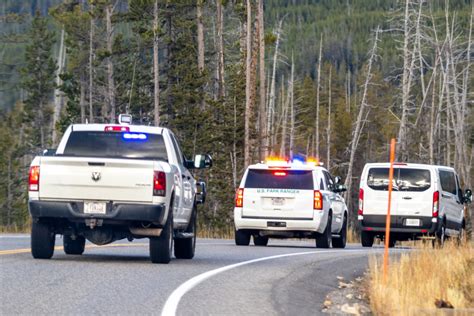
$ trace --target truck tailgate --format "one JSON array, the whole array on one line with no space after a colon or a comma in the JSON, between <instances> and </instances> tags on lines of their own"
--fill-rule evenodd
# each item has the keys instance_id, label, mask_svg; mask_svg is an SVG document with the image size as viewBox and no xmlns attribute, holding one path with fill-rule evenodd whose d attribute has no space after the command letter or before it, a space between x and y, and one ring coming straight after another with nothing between
<instances>
[{"instance_id":1,"label":"truck tailgate","mask_svg":"<svg viewBox=\"0 0 474 316\"><path fill-rule=\"evenodd\" d=\"M53 157L42 157L40 164L40 174L39 199L89 200L120 201L141 202L152 202L153 192L152 188L153 178L154 162L149 160L118 159L65 157L57 156Z\"/></svg>"}]
</instances>

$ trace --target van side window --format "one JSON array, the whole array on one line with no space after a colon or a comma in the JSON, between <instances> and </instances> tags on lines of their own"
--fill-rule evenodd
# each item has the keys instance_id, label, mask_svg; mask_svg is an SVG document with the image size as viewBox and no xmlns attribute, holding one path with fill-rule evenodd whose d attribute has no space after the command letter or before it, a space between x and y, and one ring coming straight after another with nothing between
<instances>
[{"instance_id":1,"label":"van side window","mask_svg":"<svg viewBox=\"0 0 474 316\"><path fill-rule=\"evenodd\" d=\"M448 192L454 195L457 195L457 191L454 173L450 171L440 170L439 169L439 173L441 185L443 191Z\"/></svg>"},{"instance_id":2,"label":"van side window","mask_svg":"<svg viewBox=\"0 0 474 316\"><path fill-rule=\"evenodd\" d=\"M457 190L458 200L459 202L463 201L463 192L460 185L459 177L460 176L456 175L456 180Z\"/></svg>"}]
</instances>

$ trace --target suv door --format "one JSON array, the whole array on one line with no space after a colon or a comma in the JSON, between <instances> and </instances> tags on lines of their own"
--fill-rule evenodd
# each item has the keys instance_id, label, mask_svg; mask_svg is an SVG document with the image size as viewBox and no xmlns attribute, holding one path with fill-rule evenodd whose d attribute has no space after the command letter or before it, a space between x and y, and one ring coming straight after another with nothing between
<instances>
[{"instance_id":1,"label":"suv door","mask_svg":"<svg viewBox=\"0 0 474 316\"><path fill-rule=\"evenodd\" d=\"M323 170L323 174L327 185L327 191L329 195L331 203L331 208L333 212L333 216L332 231L335 232L339 232L342 226L344 210L343 200L340 195L334 192L335 187L335 183L332 177L327 170Z\"/></svg>"},{"instance_id":2,"label":"suv door","mask_svg":"<svg viewBox=\"0 0 474 316\"><path fill-rule=\"evenodd\" d=\"M440 202L440 210L445 213L446 221L446 229L458 229L460 213L462 213L462 204L458 204L460 203L457 190L456 177L453 171L444 169L439 169L439 175L441 187Z\"/></svg>"}]
</instances>

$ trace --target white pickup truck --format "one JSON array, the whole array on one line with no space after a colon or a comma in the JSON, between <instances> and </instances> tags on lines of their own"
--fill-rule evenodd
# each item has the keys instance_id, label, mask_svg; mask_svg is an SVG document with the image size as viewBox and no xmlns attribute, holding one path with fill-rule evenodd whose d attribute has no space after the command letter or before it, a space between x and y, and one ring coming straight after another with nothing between
<instances>
[{"instance_id":1,"label":"white pickup truck","mask_svg":"<svg viewBox=\"0 0 474 316\"><path fill-rule=\"evenodd\" d=\"M35 157L31 164L29 175L29 210L32 217L31 250L34 258L49 259L54 254L55 234L62 234L65 254L81 255L84 251L86 239L97 245L104 245L120 239L149 238L150 257L153 263L169 263L174 249L175 258L190 259L195 255L197 205L205 201L205 183L196 182L189 170L212 167L212 158L208 155L196 155L192 161L186 159L182 153L175 136L168 128L122 124L75 124L68 127L56 151Z\"/></svg>"}]
</instances>

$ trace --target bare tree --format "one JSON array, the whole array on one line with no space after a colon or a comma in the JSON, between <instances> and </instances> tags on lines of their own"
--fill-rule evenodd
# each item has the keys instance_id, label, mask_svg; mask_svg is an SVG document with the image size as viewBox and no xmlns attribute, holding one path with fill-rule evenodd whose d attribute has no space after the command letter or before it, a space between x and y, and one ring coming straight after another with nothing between
<instances>
[{"instance_id":1,"label":"bare tree","mask_svg":"<svg viewBox=\"0 0 474 316\"><path fill-rule=\"evenodd\" d=\"M244 167L247 167L250 163L250 118L252 113L251 102L251 75L252 39L252 22L251 1L247 0L246 4L247 16L247 20L246 25L247 29L246 36L246 62L245 66L246 70L246 102L245 111L244 134Z\"/></svg>"},{"instance_id":2,"label":"bare tree","mask_svg":"<svg viewBox=\"0 0 474 316\"><path fill-rule=\"evenodd\" d=\"M367 66L366 78L363 87L363 92L358 114L357 119L353 127L349 163L348 167L347 176L345 180L345 185L347 189L345 196L345 199L348 200L351 193L352 187L352 178L353 166L358 145L361 136L362 130L364 123L369 111L368 96L368 89L371 82L372 76L372 68L375 60L377 56L377 52L379 37L380 29L378 25L375 34L372 48L369 52L369 58Z\"/></svg>"},{"instance_id":3,"label":"bare tree","mask_svg":"<svg viewBox=\"0 0 474 316\"><path fill-rule=\"evenodd\" d=\"M265 45L264 22L264 5L263 0L258 0L257 15L259 23L258 41L259 53L259 121L259 157L261 161L267 156L268 152L267 130L266 123L267 118L266 107L266 94L265 87L266 89L265 78Z\"/></svg>"},{"instance_id":4,"label":"bare tree","mask_svg":"<svg viewBox=\"0 0 474 316\"><path fill-rule=\"evenodd\" d=\"M94 30L95 26L94 9L94 4L90 3L89 11L91 16L90 19L89 42L89 99L89 122L93 124L94 118L93 100L94 72L93 66L94 60Z\"/></svg>"},{"instance_id":5,"label":"bare tree","mask_svg":"<svg viewBox=\"0 0 474 316\"><path fill-rule=\"evenodd\" d=\"M115 122L116 116L116 109L115 90L114 71L114 67L112 59L112 55L114 32L114 28L112 24L112 16L118 2L117 0L113 6L110 2L105 8L106 18L106 43L108 55L106 59L107 67L107 80L108 84L107 93L107 99L109 104L108 108L109 112L109 118L110 122ZM103 116L106 116L105 112Z\"/></svg>"},{"instance_id":6,"label":"bare tree","mask_svg":"<svg viewBox=\"0 0 474 316\"><path fill-rule=\"evenodd\" d=\"M222 0L216 0L217 28L217 74L218 88L217 97L222 98L226 96L225 88L225 82L224 59L224 41L223 37L224 27L224 16L223 11Z\"/></svg>"},{"instance_id":7,"label":"bare tree","mask_svg":"<svg viewBox=\"0 0 474 316\"><path fill-rule=\"evenodd\" d=\"M292 54L291 72L290 77L288 90L289 97L288 104L289 102L290 116L290 122L289 153L289 158L292 159L293 157L294 152L295 132L295 119L294 98L294 57L292 52Z\"/></svg>"},{"instance_id":8,"label":"bare tree","mask_svg":"<svg viewBox=\"0 0 474 316\"><path fill-rule=\"evenodd\" d=\"M326 131L327 133L326 137L327 141L326 147L327 151L326 159L327 167L328 171L330 168L330 162L331 154L330 156L331 148L331 112L332 94L331 90L332 78L332 65L330 65L329 73L328 86L328 112L327 127Z\"/></svg>"},{"instance_id":9,"label":"bare tree","mask_svg":"<svg viewBox=\"0 0 474 316\"><path fill-rule=\"evenodd\" d=\"M65 32L64 27L61 32L60 47L58 55L57 63L56 78L56 87L54 91L54 107L52 123L52 143L53 147L57 145L58 139L58 135L57 131L56 126L59 120L62 108L64 95L63 94L59 87L62 83L60 75L62 74L65 64L65 59L66 51L64 42L65 38Z\"/></svg>"},{"instance_id":10,"label":"bare tree","mask_svg":"<svg viewBox=\"0 0 474 316\"><path fill-rule=\"evenodd\" d=\"M159 38L158 33L159 21L158 0L155 0L154 5L153 18L154 16L153 23L153 63L154 85L154 122L155 126L160 126L160 96L159 73L159 42L158 44Z\"/></svg>"},{"instance_id":11,"label":"bare tree","mask_svg":"<svg viewBox=\"0 0 474 316\"><path fill-rule=\"evenodd\" d=\"M322 41L323 37L321 33L320 41L319 54L318 60L317 77L317 85L316 90L317 94L316 99L316 108L315 129L315 156L319 158L320 154L319 149L319 121L320 99L320 86L321 74L322 52Z\"/></svg>"}]
</instances>

